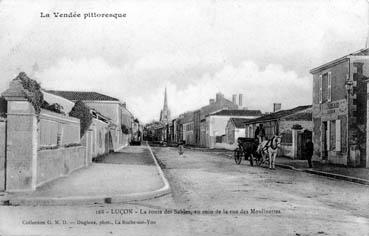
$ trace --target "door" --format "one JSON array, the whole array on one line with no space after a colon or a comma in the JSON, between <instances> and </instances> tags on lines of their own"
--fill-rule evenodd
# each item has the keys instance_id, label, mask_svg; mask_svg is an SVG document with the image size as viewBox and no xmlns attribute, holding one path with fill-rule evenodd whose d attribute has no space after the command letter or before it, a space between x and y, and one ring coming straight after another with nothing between
<instances>
[{"instance_id":1,"label":"door","mask_svg":"<svg viewBox=\"0 0 369 236\"><path fill-rule=\"evenodd\" d=\"M312 140L312 132L308 130L304 130L304 132L300 133L298 133L297 144L298 151L297 154L297 158L300 159L305 159L306 155L305 154L305 150L306 144L308 140Z\"/></svg>"},{"instance_id":2,"label":"door","mask_svg":"<svg viewBox=\"0 0 369 236\"><path fill-rule=\"evenodd\" d=\"M328 122L326 121L324 122L322 122L321 134L322 140L322 158L323 160L327 160L328 158L328 140L329 142L328 136L329 138L328 131Z\"/></svg>"}]
</instances>

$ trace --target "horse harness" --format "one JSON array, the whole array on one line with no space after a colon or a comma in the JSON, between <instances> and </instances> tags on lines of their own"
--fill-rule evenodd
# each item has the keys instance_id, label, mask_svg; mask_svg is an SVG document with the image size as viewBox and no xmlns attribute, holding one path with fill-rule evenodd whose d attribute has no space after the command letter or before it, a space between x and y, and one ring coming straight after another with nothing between
<instances>
[{"instance_id":1,"label":"horse harness","mask_svg":"<svg viewBox=\"0 0 369 236\"><path fill-rule=\"evenodd\" d=\"M267 141L266 145L262 148L262 151L266 152L269 146L272 150L276 150L278 148L278 144L277 142L275 146L273 145L274 141L276 138L276 136L273 136L273 138Z\"/></svg>"}]
</instances>

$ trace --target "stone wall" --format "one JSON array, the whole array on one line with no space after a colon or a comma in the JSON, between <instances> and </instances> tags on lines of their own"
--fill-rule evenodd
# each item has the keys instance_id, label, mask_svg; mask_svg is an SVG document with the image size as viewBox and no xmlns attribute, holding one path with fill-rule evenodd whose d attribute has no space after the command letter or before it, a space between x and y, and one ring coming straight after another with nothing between
<instances>
[{"instance_id":1,"label":"stone wall","mask_svg":"<svg viewBox=\"0 0 369 236\"><path fill-rule=\"evenodd\" d=\"M73 171L77 169L81 168L85 166L85 148L81 146L74 146L76 147L61 148L49 150L42 150L38 151L37 166L37 187L45 183L55 179L69 174Z\"/></svg>"}]
</instances>

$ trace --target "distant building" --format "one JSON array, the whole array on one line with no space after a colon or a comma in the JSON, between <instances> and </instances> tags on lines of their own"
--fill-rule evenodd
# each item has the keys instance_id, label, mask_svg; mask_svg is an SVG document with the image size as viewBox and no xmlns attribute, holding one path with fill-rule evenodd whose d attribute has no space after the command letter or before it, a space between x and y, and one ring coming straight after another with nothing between
<instances>
[{"instance_id":1,"label":"distant building","mask_svg":"<svg viewBox=\"0 0 369 236\"><path fill-rule=\"evenodd\" d=\"M160 113L160 121L166 124L169 122L170 122L171 118L170 111L168 107L167 98L167 90L165 87L164 99L164 103L163 108Z\"/></svg>"},{"instance_id":2,"label":"distant building","mask_svg":"<svg viewBox=\"0 0 369 236\"><path fill-rule=\"evenodd\" d=\"M232 145L235 149L237 145L237 139L240 137L245 137L246 132L245 131L246 126L245 123L250 119L242 118L230 118L226 126L226 138L227 144Z\"/></svg>"},{"instance_id":3,"label":"distant building","mask_svg":"<svg viewBox=\"0 0 369 236\"><path fill-rule=\"evenodd\" d=\"M206 116L206 125L205 130L206 134L205 138L206 142L206 146L210 148L224 148L224 142L223 138L226 134L226 125L230 118L242 118L251 119L256 118L261 116L262 114L260 110L223 110L216 112L212 113Z\"/></svg>"},{"instance_id":4,"label":"distant building","mask_svg":"<svg viewBox=\"0 0 369 236\"><path fill-rule=\"evenodd\" d=\"M194 126L196 130L195 133L199 133L200 135L199 140L197 140L196 145L206 147L204 146L208 146L209 142L209 135L206 134L206 116L217 111L223 110L226 109L234 110L238 109L238 105L237 105L231 101L225 98L223 94L219 92L219 93L216 94L216 99L211 99L209 100L209 104L200 108L199 117L197 117L194 121Z\"/></svg>"},{"instance_id":5,"label":"distant building","mask_svg":"<svg viewBox=\"0 0 369 236\"><path fill-rule=\"evenodd\" d=\"M183 118L181 120L183 132L182 131L183 139L187 145L195 145L194 128L194 120L193 118L194 112L188 112L183 114Z\"/></svg>"}]
</instances>

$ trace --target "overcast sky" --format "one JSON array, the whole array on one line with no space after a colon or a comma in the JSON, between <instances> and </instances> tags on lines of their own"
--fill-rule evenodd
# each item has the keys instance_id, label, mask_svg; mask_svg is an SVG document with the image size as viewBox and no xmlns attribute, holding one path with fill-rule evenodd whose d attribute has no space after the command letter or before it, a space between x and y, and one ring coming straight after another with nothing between
<instances>
[{"instance_id":1,"label":"overcast sky","mask_svg":"<svg viewBox=\"0 0 369 236\"><path fill-rule=\"evenodd\" d=\"M46 89L95 91L116 97L127 103L128 108L142 121L158 119L163 103L164 87L168 88L168 102L173 115L203 106L220 91L229 99L233 93L245 93L247 108L271 111L273 102L281 102L284 109L299 105L311 104L312 92L312 83L309 69L346 54L364 48L368 32L368 8L366 0L327 1L277 0L195 0L115 1L111 0L99 1L0 1L0 91L5 90L9 83L21 70L39 81ZM67 13L72 11L83 14L87 12L106 13L127 13L127 18L114 19L90 18L41 18L40 13L62 12Z\"/></svg>"}]
</instances>

